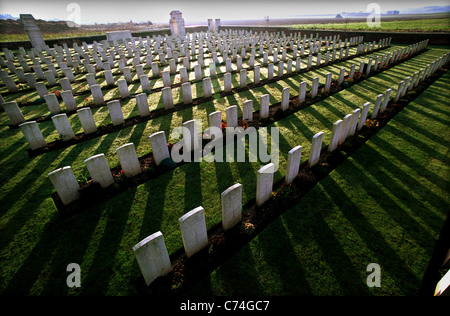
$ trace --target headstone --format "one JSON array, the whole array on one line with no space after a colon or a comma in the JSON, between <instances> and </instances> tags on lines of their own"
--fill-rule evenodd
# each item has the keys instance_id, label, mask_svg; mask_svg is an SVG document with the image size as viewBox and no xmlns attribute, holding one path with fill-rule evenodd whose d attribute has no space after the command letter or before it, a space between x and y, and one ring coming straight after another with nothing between
<instances>
[{"instance_id":1,"label":"headstone","mask_svg":"<svg viewBox=\"0 0 450 316\"><path fill-rule=\"evenodd\" d=\"M170 260L164 240L162 233L159 231L142 240L132 248L144 279L147 285L149 285L158 277L168 274L172 269Z\"/></svg>"},{"instance_id":2,"label":"headstone","mask_svg":"<svg viewBox=\"0 0 450 316\"><path fill-rule=\"evenodd\" d=\"M207 78L204 78L202 82L203 82L203 93L205 98L211 97L212 95L212 89L211 78L209 77L205 77Z\"/></svg>"},{"instance_id":3,"label":"headstone","mask_svg":"<svg viewBox=\"0 0 450 316\"><path fill-rule=\"evenodd\" d=\"M288 160L286 169L285 182L286 184L290 184L298 175L300 166L301 154L302 150L302 146L296 146L288 152Z\"/></svg>"},{"instance_id":4,"label":"headstone","mask_svg":"<svg viewBox=\"0 0 450 316\"><path fill-rule=\"evenodd\" d=\"M238 125L238 112L237 105L233 105L226 108L226 113L227 127L237 127Z\"/></svg>"},{"instance_id":5,"label":"headstone","mask_svg":"<svg viewBox=\"0 0 450 316\"><path fill-rule=\"evenodd\" d=\"M153 157L156 165L159 166L162 161L167 158L170 158L170 154L169 152L167 143L165 133L164 131L159 131L149 136L152 149Z\"/></svg>"},{"instance_id":6,"label":"headstone","mask_svg":"<svg viewBox=\"0 0 450 316\"><path fill-rule=\"evenodd\" d=\"M170 87L165 87L161 89L162 94L162 98L164 106L165 109L167 110L173 108L173 102L172 91Z\"/></svg>"},{"instance_id":7,"label":"headstone","mask_svg":"<svg viewBox=\"0 0 450 316\"><path fill-rule=\"evenodd\" d=\"M126 177L132 177L140 173L141 173L141 169L139 161L136 152L135 147L133 143L128 143L115 149L118 156L123 172Z\"/></svg>"},{"instance_id":8,"label":"headstone","mask_svg":"<svg viewBox=\"0 0 450 316\"><path fill-rule=\"evenodd\" d=\"M257 207L263 205L267 200L271 198L272 194L274 170L275 166L273 163L269 163L258 170L257 177L256 200Z\"/></svg>"},{"instance_id":9,"label":"headstone","mask_svg":"<svg viewBox=\"0 0 450 316\"><path fill-rule=\"evenodd\" d=\"M192 256L204 248L208 245L208 238L207 234L205 216L203 207L197 207L184 215L179 219L179 223L184 247L186 255L188 258Z\"/></svg>"},{"instance_id":10,"label":"headstone","mask_svg":"<svg viewBox=\"0 0 450 316\"><path fill-rule=\"evenodd\" d=\"M141 85L142 91L148 90L149 91L151 90L150 85L149 78L148 76L144 74L139 77Z\"/></svg>"},{"instance_id":11,"label":"headstone","mask_svg":"<svg viewBox=\"0 0 450 316\"><path fill-rule=\"evenodd\" d=\"M222 217L222 226L225 231L233 227L242 220L242 185L238 182L221 193Z\"/></svg>"},{"instance_id":12,"label":"headstone","mask_svg":"<svg viewBox=\"0 0 450 316\"><path fill-rule=\"evenodd\" d=\"M85 134L89 134L97 131L97 127L94 119L92 114L92 110L89 108L83 108L78 110L77 109L77 114Z\"/></svg>"},{"instance_id":13,"label":"headstone","mask_svg":"<svg viewBox=\"0 0 450 316\"><path fill-rule=\"evenodd\" d=\"M363 105L363 106L360 117L357 128L358 132L364 126L367 116L370 106L370 102L368 102Z\"/></svg>"},{"instance_id":14,"label":"headstone","mask_svg":"<svg viewBox=\"0 0 450 316\"><path fill-rule=\"evenodd\" d=\"M334 151L337 147L339 143L339 139L340 137L343 124L343 120L337 120L333 125L332 133L331 134L330 141L328 146L327 151L330 152Z\"/></svg>"},{"instance_id":15,"label":"headstone","mask_svg":"<svg viewBox=\"0 0 450 316\"><path fill-rule=\"evenodd\" d=\"M1 79L5 85L8 91L11 92L17 92L18 90L18 89L12 77L8 76L4 76L6 77L2 77Z\"/></svg>"},{"instance_id":16,"label":"headstone","mask_svg":"<svg viewBox=\"0 0 450 316\"><path fill-rule=\"evenodd\" d=\"M283 87L282 94L281 109L284 111L288 109L289 108L290 94L290 87L285 87L284 89Z\"/></svg>"},{"instance_id":17,"label":"headstone","mask_svg":"<svg viewBox=\"0 0 450 316\"><path fill-rule=\"evenodd\" d=\"M382 104L380 108L380 112L383 112L386 108L389 101L392 90L391 88L390 88L386 90L386 94L385 94Z\"/></svg>"},{"instance_id":18,"label":"headstone","mask_svg":"<svg viewBox=\"0 0 450 316\"><path fill-rule=\"evenodd\" d=\"M69 112L76 111L77 107L77 106L76 102L74 98L71 90L61 91L61 96L64 103L67 111Z\"/></svg>"},{"instance_id":19,"label":"headstone","mask_svg":"<svg viewBox=\"0 0 450 316\"><path fill-rule=\"evenodd\" d=\"M229 72L225 73L223 77L224 79L224 91L227 92L231 91L232 88L231 73L227 73Z\"/></svg>"},{"instance_id":20,"label":"headstone","mask_svg":"<svg viewBox=\"0 0 450 316\"><path fill-rule=\"evenodd\" d=\"M347 138L351 123L352 118L352 114L348 114L344 117L343 122L343 124L339 138L339 144L341 144L345 142L346 138Z\"/></svg>"},{"instance_id":21,"label":"headstone","mask_svg":"<svg viewBox=\"0 0 450 316\"><path fill-rule=\"evenodd\" d=\"M55 94L48 94L44 96L44 98L45 100L48 108L51 113L52 114L56 114L61 112L61 108L57 98Z\"/></svg>"},{"instance_id":22,"label":"headstone","mask_svg":"<svg viewBox=\"0 0 450 316\"><path fill-rule=\"evenodd\" d=\"M19 127L24 135L32 150L39 149L37 148L45 147L47 144L42 134L42 133L38 127L36 121L31 121L20 124Z\"/></svg>"},{"instance_id":23,"label":"headstone","mask_svg":"<svg viewBox=\"0 0 450 316\"><path fill-rule=\"evenodd\" d=\"M136 101L138 109L139 115L142 117L149 116L150 114L150 113L147 96L146 93L141 93L136 95Z\"/></svg>"},{"instance_id":24,"label":"headstone","mask_svg":"<svg viewBox=\"0 0 450 316\"><path fill-rule=\"evenodd\" d=\"M129 97L128 83L127 83L126 79L119 79L117 82L118 87L120 95L122 99Z\"/></svg>"},{"instance_id":25,"label":"headstone","mask_svg":"<svg viewBox=\"0 0 450 316\"><path fill-rule=\"evenodd\" d=\"M314 98L316 97L318 93L319 79L318 77L314 77L313 80L311 93L311 97Z\"/></svg>"},{"instance_id":26,"label":"headstone","mask_svg":"<svg viewBox=\"0 0 450 316\"><path fill-rule=\"evenodd\" d=\"M260 83L260 66L258 65L254 67L254 83L256 84Z\"/></svg>"},{"instance_id":27,"label":"headstone","mask_svg":"<svg viewBox=\"0 0 450 316\"><path fill-rule=\"evenodd\" d=\"M71 139L75 137L74 133L71 126L66 114L62 113L57 115L52 116L52 120L59 135L63 141L66 141Z\"/></svg>"},{"instance_id":28,"label":"headstone","mask_svg":"<svg viewBox=\"0 0 450 316\"><path fill-rule=\"evenodd\" d=\"M123 114L120 103L118 100L108 101L107 105L110 115L111 120L113 125L115 126L123 124L125 122L124 119Z\"/></svg>"},{"instance_id":29,"label":"headstone","mask_svg":"<svg viewBox=\"0 0 450 316\"><path fill-rule=\"evenodd\" d=\"M306 93L307 82L306 81L302 81L300 84L299 89L299 93L298 100L299 104L303 103L305 101Z\"/></svg>"},{"instance_id":30,"label":"headstone","mask_svg":"<svg viewBox=\"0 0 450 316\"><path fill-rule=\"evenodd\" d=\"M55 189L63 204L66 205L80 198L80 187L78 183L70 166L64 166L66 167L59 168L47 174Z\"/></svg>"},{"instance_id":31,"label":"headstone","mask_svg":"<svg viewBox=\"0 0 450 316\"><path fill-rule=\"evenodd\" d=\"M25 122L25 119L17 103L13 101L11 102L7 102L2 105L4 110L8 117L12 125L16 125Z\"/></svg>"},{"instance_id":32,"label":"headstone","mask_svg":"<svg viewBox=\"0 0 450 316\"><path fill-rule=\"evenodd\" d=\"M193 100L192 97L191 83L190 82L186 82L181 85L183 101L184 104L188 104L192 103Z\"/></svg>"},{"instance_id":33,"label":"headstone","mask_svg":"<svg viewBox=\"0 0 450 316\"><path fill-rule=\"evenodd\" d=\"M247 86L247 70L245 69L241 69L240 72L240 88L243 88Z\"/></svg>"},{"instance_id":34,"label":"headstone","mask_svg":"<svg viewBox=\"0 0 450 316\"><path fill-rule=\"evenodd\" d=\"M349 136L353 136L355 134L358 122L359 122L359 116L361 112L361 109L357 108L352 113L352 118L348 134Z\"/></svg>"},{"instance_id":35,"label":"headstone","mask_svg":"<svg viewBox=\"0 0 450 316\"><path fill-rule=\"evenodd\" d=\"M91 157L85 160L84 161L90 175L94 183L99 183L102 188L106 188L114 183L114 179L112 175L104 154L99 154Z\"/></svg>"},{"instance_id":36,"label":"headstone","mask_svg":"<svg viewBox=\"0 0 450 316\"><path fill-rule=\"evenodd\" d=\"M100 105L104 103L104 98L101 90L100 85L96 84L97 85L93 85L90 87L91 93L92 94L95 105Z\"/></svg>"},{"instance_id":37,"label":"headstone","mask_svg":"<svg viewBox=\"0 0 450 316\"><path fill-rule=\"evenodd\" d=\"M243 120L246 121L252 121L253 119L253 100L247 100L243 102Z\"/></svg>"},{"instance_id":38,"label":"headstone","mask_svg":"<svg viewBox=\"0 0 450 316\"><path fill-rule=\"evenodd\" d=\"M381 103L383 98L383 94L379 94L377 97L376 102L375 100L374 108L372 112L371 117L373 119L377 117L379 112Z\"/></svg>"},{"instance_id":39,"label":"headstone","mask_svg":"<svg viewBox=\"0 0 450 316\"><path fill-rule=\"evenodd\" d=\"M324 134L323 132L318 132L318 133L314 135L312 139L310 153L308 163L308 167L310 168L317 164L319 162L321 150Z\"/></svg>"},{"instance_id":40,"label":"headstone","mask_svg":"<svg viewBox=\"0 0 450 316\"><path fill-rule=\"evenodd\" d=\"M267 94L260 96L260 118L268 118L269 116L269 106L270 96Z\"/></svg>"}]
</instances>

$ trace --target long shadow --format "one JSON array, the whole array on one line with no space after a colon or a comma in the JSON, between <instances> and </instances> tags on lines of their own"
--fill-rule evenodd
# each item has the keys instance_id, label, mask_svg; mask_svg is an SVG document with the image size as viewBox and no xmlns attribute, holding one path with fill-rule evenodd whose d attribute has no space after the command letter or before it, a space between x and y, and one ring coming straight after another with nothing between
<instances>
[{"instance_id":1,"label":"long shadow","mask_svg":"<svg viewBox=\"0 0 450 316\"><path fill-rule=\"evenodd\" d=\"M265 291L261 286L261 281L259 280L260 274L256 269L257 265L255 261L255 257L248 245L240 250L235 256L236 260L243 263L241 266L234 266L232 260L225 261L215 272L216 276L220 280L215 282L220 284L220 286L226 294L231 296L244 295L265 295ZM194 291L195 295L215 295L211 288L211 276L200 283Z\"/></svg>"},{"instance_id":2,"label":"long shadow","mask_svg":"<svg viewBox=\"0 0 450 316\"><path fill-rule=\"evenodd\" d=\"M200 162L191 162L187 165L185 165L185 182L184 203L184 207L185 213L199 206L203 206L202 185L202 180L201 173Z\"/></svg>"},{"instance_id":3,"label":"long shadow","mask_svg":"<svg viewBox=\"0 0 450 316\"><path fill-rule=\"evenodd\" d=\"M172 198L169 196L170 201L166 201L167 191L169 185L172 180L174 171L170 171L157 178L157 186L152 182L148 182L144 184L143 191L148 193L145 209L142 210L143 214L142 213L143 218L139 236L139 240L135 241L137 242L154 233L161 230L162 220L166 203L173 203Z\"/></svg>"},{"instance_id":4,"label":"long shadow","mask_svg":"<svg viewBox=\"0 0 450 316\"><path fill-rule=\"evenodd\" d=\"M278 293L269 292L268 295L312 295L313 293L311 286L305 276L305 272L295 250L292 245L292 241L288 234L286 224L290 229L289 233L295 236L298 231L298 226L290 224L288 220L283 218L276 221L269 226L264 233L259 235L256 245L260 246L254 248L262 252L261 256L263 257L265 262L279 279L282 292ZM269 291L273 291L278 285L267 287Z\"/></svg>"},{"instance_id":5,"label":"long shadow","mask_svg":"<svg viewBox=\"0 0 450 316\"><path fill-rule=\"evenodd\" d=\"M406 165L413 170L419 170L423 176L429 179L433 179L433 183L445 189L447 185L447 181L430 170L426 169L415 161L384 140L380 139L379 141L384 150L396 157ZM402 177L404 177L410 185L410 190L411 190L436 207L437 210L445 214L445 210L440 208L443 206L439 203L440 197L426 189L423 185L406 173L401 171L391 161L381 156L379 157L386 163L386 167L390 167L393 173L401 173ZM439 154L440 158L433 155L433 157L442 161L446 161L444 156ZM423 219L426 223L429 215ZM410 139L404 139L412 144ZM381 155L372 150L377 156ZM428 153L430 151L424 151Z\"/></svg>"},{"instance_id":6,"label":"long shadow","mask_svg":"<svg viewBox=\"0 0 450 316\"><path fill-rule=\"evenodd\" d=\"M105 215L106 226L87 275L84 275L84 279L82 289L82 295L105 295L108 289L109 281L114 275L114 269L116 264L114 259L119 251L119 246L123 236L136 191L136 187L127 191L127 198L107 205L107 208L102 208Z\"/></svg>"},{"instance_id":7,"label":"long shadow","mask_svg":"<svg viewBox=\"0 0 450 316\"><path fill-rule=\"evenodd\" d=\"M339 289L343 292L338 295L369 295L371 294L363 279L359 278L361 269L357 269L354 265L335 234L326 221L322 213L320 208L306 212L301 209L301 202L291 210L285 213L282 217L295 241L297 243L307 242L309 246L309 240L304 236L309 236L318 246L321 254L320 259L324 260L332 273L334 278L339 284ZM339 205L342 209L344 206L338 203L331 198L327 196L323 190L321 190L320 199L326 201L330 204ZM317 284L311 284L309 291L314 293L314 288L321 287L324 285L317 282ZM330 278L322 274L322 278L325 278L328 286ZM334 190L332 185L326 187L328 192ZM328 295L332 295L334 290L330 287ZM327 289L319 289L320 293ZM281 262L285 260L278 260ZM288 278L287 282L290 282Z\"/></svg>"},{"instance_id":8,"label":"long shadow","mask_svg":"<svg viewBox=\"0 0 450 316\"><path fill-rule=\"evenodd\" d=\"M331 183L333 190L326 190L335 205L339 205L342 214L365 242L365 243L375 257L383 272L389 275L400 284L400 286L405 293L415 291L421 280L412 272L410 268L378 231L361 212L363 211L358 207L341 187L331 176L326 181ZM404 220L405 214L394 213L393 209L397 206L393 201L387 198L377 199L392 217L394 214L397 220ZM354 179L342 167L334 170L349 183L353 183ZM365 177L359 182L371 186L367 191L376 190L378 186Z\"/></svg>"}]
</instances>

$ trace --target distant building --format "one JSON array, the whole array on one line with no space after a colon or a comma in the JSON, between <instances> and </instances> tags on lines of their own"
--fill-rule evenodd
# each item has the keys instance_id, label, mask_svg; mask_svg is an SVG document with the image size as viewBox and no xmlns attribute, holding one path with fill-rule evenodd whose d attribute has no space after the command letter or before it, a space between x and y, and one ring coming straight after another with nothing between
<instances>
[{"instance_id":1,"label":"distant building","mask_svg":"<svg viewBox=\"0 0 450 316\"><path fill-rule=\"evenodd\" d=\"M177 10L173 10L175 11L170 12L170 19L169 21L170 25L171 33L173 36L180 35L184 35L185 33L185 23L181 12Z\"/></svg>"}]
</instances>

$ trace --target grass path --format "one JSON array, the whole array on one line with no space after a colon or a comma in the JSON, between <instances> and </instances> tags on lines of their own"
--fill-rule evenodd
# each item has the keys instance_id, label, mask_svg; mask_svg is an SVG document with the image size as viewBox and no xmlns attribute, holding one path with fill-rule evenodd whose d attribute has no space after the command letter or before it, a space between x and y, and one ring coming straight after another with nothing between
<instances>
[{"instance_id":1,"label":"grass path","mask_svg":"<svg viewBox=\"0 0 450 316\"><path fill-rule=\"evenodd\" d=\"M325 178L299 202L268 227L231 259L216 270L189 294L226 295L416 295L429 262L441 229L450 209L450 154L450 114L447 101L450 73L447 73L410 104L343 164ZM368 287L365 282L369 274L366 270L368 263L378 263L381 269L381 287Z\"/></svg>"}]
</instances>

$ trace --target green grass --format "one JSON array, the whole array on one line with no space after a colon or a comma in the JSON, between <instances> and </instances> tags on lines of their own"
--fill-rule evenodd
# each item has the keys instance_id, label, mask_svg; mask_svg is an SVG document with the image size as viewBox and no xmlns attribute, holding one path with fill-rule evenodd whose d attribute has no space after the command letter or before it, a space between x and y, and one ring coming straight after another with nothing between
<instances>
[{"instance_id":1,"label":"green grass","mask_svg":"<svg viewBox=\"0 0 450 316\"><path fill-rule=\"evenodd\" d=\"M400 113L344 163L325 178L297 204L275 221L233 257L217 269L193 290L189 295L403 295L416 295L434 249L438 237L450 208L450 169L449 165L450 115L447 102L450 73L447 73ZM365 270L369 263L378 263L381 268L381 287L368 287L365 282L370 273Z\"/></svg>"},{"instance_id":2,"label":"green grass","mask_svg":"<svg viewBox=\"0 0 450 316\"><path fill-rule=\"evenodd\" d=\"M393 21L383 21L383 17L381 20L381 27L369 27L366 22L333 23L310 24L290 25L291 28L298 29L313 29L336 30L349 30L372 31L385 31L408 32L446 32L450 31L450 20L447 16L446 18L432 19L409 20Z\"/></svg>"},{"instance_id":3,"label":"green grass","mask_svg":"<svg viewBox=\"0 0 450 316\"><path fill-rule=\"evenodd\" d=\"M167 136L174 127L192 118L203 118L205 122L207 114L230 105L237 104L242 112L242 102L250 97L255 99L255 111L258 107L260 94L271 93L271 104L281 101L281 91L284 86L291 85L291 93L295 95L299 83L304 80L311 82L313 76L319 75L322 81L327 71L338 74L339 64L279 81L275 84L210 102L143 123L79 144L33 158L28 157L25 150L28 146L19 129L8 129L8 121L4 113L0 113L0 162L2 186L0 201L2 206L0 222L0 257L3 263L0 267L0 288L2 293L12 293L36 295L53 294L63 294L131 295L136 294L132 281L141 277L131 249L138 241L159 230L163 233L170 254L183 246L177 220L186 212L200 205L205 208L207 225L212 227L221 221L220 193L236 182L243 183L243 203L255 197L256 173L261 163L192 163L185 165L113 198L106 202L100 203L69 219L60 219L50 195L54 190L46 174L61 166L71 165L77 177L86 173L83 160L97 153L105 153L111 168L119 164L114 149L128 142L134 142L139 156L150 151L148 136L157 130L165 130ZM300 143L303 147L303 161L308 157L311 138L318 131L325 131L324 146L328 143L333 123L369 100L373 101L378 93L384 93L387 88L392 87L394 95L398 82L448 51L438 48L430 50L379 75L328 98L273 125L279 127L281 148L280 167L275 176L275 180L283 179L287 152ZM67 276L66 267L71 262L81 264L82 287L78 289L68 289L65 282ZM48 140L55 131L51 124L43 123L41 129ZM349 69L351 61L344 65Z\"/></svg>"}]
</instances>

